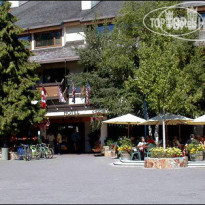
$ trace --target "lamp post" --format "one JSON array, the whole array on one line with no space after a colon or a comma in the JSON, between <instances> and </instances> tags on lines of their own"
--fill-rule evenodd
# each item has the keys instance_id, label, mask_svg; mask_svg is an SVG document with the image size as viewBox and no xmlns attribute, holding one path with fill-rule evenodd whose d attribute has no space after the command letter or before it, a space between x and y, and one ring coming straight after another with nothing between
<instances>
[{"instance_id":1,"label":"lamp post","mask_svg":"<svg viewBox=\"0 0 205 205\"><path fill-rule=\"evenodd\" d=\"M144 109L144 119L147 120L147 104L145 100L145 97L143 103L144 107L143 105ZM145 140L147 137L147 127L148 126L144 125L144 130Z\"/></svg>"}]
</instances>

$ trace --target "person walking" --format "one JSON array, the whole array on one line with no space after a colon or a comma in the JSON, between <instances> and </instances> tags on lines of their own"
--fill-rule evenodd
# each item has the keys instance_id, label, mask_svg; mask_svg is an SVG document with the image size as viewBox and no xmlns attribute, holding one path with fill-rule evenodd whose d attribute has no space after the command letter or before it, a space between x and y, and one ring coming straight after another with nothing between
<instances>
[{"instance_id":1,"label":"person walking","mask_svg":"<svg viewBox=\"0 0 205 205\"><path fill-rule=\"evenodd\" d=\"M57 144L58 154L62 154L61 150L62 140L62 136L59 132L57 135Z\"/></svg>"}]
</instances>

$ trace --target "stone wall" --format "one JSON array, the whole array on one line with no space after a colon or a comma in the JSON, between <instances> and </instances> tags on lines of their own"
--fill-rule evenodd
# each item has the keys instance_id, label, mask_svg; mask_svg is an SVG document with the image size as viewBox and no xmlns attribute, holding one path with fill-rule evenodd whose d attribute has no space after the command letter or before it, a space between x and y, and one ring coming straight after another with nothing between
<instances>
[{"instance_id":1,"label":"stone wall","mask_svg":"<svg viewBox=\"0 0 205 205\"><path fill-rule=\"evenodd\" d=\"M178 168L187 167L188 165L188 158L186 157L181 157L177 158L145 158L144 163L144 167L147 168L164 169L169 169Z\"/></svg>"}]
</instances>

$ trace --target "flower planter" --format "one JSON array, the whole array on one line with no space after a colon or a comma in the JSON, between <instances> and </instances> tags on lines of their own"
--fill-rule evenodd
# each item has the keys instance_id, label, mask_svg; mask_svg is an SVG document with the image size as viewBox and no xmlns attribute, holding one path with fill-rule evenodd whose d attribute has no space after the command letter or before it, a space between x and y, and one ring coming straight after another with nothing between
<instances>
[{"instance_id":1,"label":"flower planter","mask_svg":"<svg viewBox=\"0 0 205 205\"><path fill-rule=\"evenodd\" d=\"M10 152L10 160L15 160L19 159L18 153L16 152Z\"/></svg>"},{"instance_id":2,"label":"flower planter","mask_svg":"<svg viewBox=\"0 0 205 205\"><path fill-rule=\"evenodd\" d=\"M170 169L186 167L188 166L188 158L186 157L169 158L153 158L147 157L146 159L145 157L144 163L144 167L146 168L163 169Z\"/></svg>"},{"instance_id":3,"label":"flower planter","mask_svg":"<svg viewBox=\"0 0 205 205\"><path fill-rule=\"evenodd\" d=\"M103 155L104 153L104 156L110 155L109 154L110 149L109 146L103 146L102 153Z\"/></svg>"},{"instance_id":4,"label":"flower planter","mask_svg":"<svg viewBox=\"0 0 205 205\"><path fill-rule=\"evenodd\" d=\"M203 161L203 157L204 159L203 154L204 154L203 151L199 151L199 152L192 154L190 152L190 160L193 161Z\"/></svg>"},{"instance_id":5,"label":"flower planter","mask_svg":"<svg viewBox=\"0 0 205 205\"><path fill-rule=\"evenodd\" d=\"M127 151L121 151L120 155L120 159L123 160L131 160L131 156L129 152Z\"/></svg>"}]
</instances>

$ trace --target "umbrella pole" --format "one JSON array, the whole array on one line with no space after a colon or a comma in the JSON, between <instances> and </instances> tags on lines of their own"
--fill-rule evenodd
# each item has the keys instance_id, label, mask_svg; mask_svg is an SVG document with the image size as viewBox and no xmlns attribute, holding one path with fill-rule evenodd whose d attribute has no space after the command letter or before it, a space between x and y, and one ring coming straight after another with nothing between
<instances>
[{"instance_id":1,"label":"umbrella pole","mask_svg":"<svg viewBox=\"0 0 205 205\"><path fill-rule=\"evenodd\" d=\"M130 126L128 122L128 138L130 135Z\"/></svg>"},{"instance_id":2,"label":"umbrella pole","mask_svg":"<svg viewBox=\"0 0 205 205\"><path fill-rule=\"evenodd\" d=\"M179 125L179 140L181 137L181 125Z\"/></svg>"},{"instance_id":3,"label":"umbrella pole","mask_svg":"<svg viewBox=\"0 0 205 205\"><path fill-rule=\"evenodd\" d=\"M165 126L165 122L164 118L162 122L163 134L163 148L166 149L166 138L165 136L166 134Z\"/></svg>"}]
</instances>

